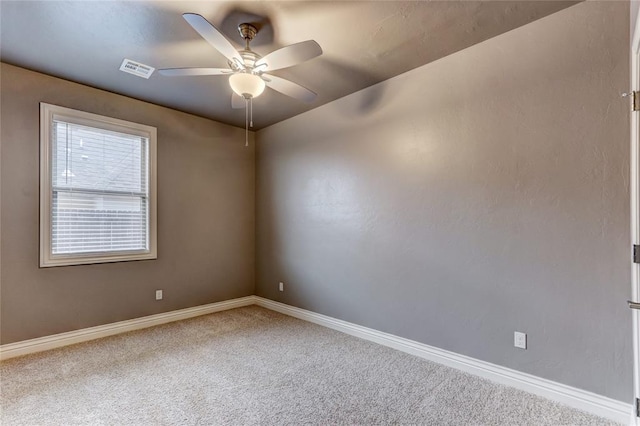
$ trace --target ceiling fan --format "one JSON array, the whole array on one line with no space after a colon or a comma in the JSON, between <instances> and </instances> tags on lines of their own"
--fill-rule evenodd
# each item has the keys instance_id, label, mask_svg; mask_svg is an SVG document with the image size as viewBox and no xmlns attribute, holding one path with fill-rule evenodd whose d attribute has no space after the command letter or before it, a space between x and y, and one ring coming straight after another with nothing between
<instances>
[{"instance_id":1,"label":"ceiling fan","mask_svg":"<svg viewBox=\"0 0 640 426\"><path fill-rule=\"evenodd\" d=\"M264 90L266 86L286 95L305 102L312 102L316 97L316 93L298 84L286 79L266 73L268 72L293 66L318 56L322 54L322 49L316 41L309 40L283 47L262 57L250 48L250 41L258 34L258 29L250 23L243 23L239 25L238 29L245 42L245 48L238 51L225 36L201 15L193 13L184 13L183 17L202 37L227 58L228 62L228 68L170 68L157 70L161 75L172 76L229 75L229 82L234 94L232 98L232 107L239 108L246 106L248 101L260 95Z\"/></svg>"}]
</instances>

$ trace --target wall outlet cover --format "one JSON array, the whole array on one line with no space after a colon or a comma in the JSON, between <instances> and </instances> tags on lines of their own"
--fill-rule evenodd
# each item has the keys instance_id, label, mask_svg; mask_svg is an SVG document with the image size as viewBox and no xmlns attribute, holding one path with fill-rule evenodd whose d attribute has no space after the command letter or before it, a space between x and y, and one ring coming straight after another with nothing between
<instances>
[{"instance_id":1,"label":"wall outlet cover","mask_svg":"<svg viewBox=\"0 0 640 426\"><path fill-rule=\"evenodd\" d=\"M527 337L526 333L519 332L515 331L517 332L514 332L514 346L518 348L525 349L527 349Z\"/></svg>"}]
</instances>

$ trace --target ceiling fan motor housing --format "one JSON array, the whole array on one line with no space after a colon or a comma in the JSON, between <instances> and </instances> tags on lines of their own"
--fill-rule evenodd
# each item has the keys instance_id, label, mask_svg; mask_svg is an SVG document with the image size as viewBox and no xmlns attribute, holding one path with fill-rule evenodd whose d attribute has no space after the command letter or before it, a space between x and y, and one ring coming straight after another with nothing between
<instances>
[{"instance_id":1,"label":"ceiling fan motor housing","mask_svg":"<svg viewBox=\"0 0 640 426\"><path fill-rule=\"evenodd\" d=\"M247 49L239 51L239 52L244 61L245 68L249 71L253 72L254 68L255 68L255 64L261 57L260 55L255 52L251 50L245 50Z\"/></svg>"}]
</instances>

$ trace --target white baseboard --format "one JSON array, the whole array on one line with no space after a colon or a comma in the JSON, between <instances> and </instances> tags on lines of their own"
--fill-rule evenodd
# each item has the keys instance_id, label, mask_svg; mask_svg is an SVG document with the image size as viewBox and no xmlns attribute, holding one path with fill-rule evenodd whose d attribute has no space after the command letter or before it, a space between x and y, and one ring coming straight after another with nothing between
<instances>
[{"instance_id":1,"label":"white baseboard","mask_svg":"<svg viewBox=\"0 0 640 426\"><path fill-rule=\"evenodd\" d=\"M127 332L212 313L255 304L274 311L330 328L420 357L435 362L535 394L602 417L624 424L635 424L628 419L634 419L632 405L559 383L417 342L281 303L255 296L241 298L123 321L4 345L0 346L0 360L7 359Z\"/></svg>"},{"instance_id":2,"label":"white baseboard","mask_svg":"<svg viewBox=\"0 0 640 426\"><path fill-rule=\"evenodd\" d=\"M441 364L479 376L538 395L599 416L624 424L629 424L630 415L633 411L632 405L590 392L521 372L400 337L316 313L256 296L255 303L259 306L336 330L386 346Z\"/></svg>"},{"instance_id":3,"label":"white baseboard","mask_svg":"<svg viewBox=\"0 0 640 426\"><path fill-rule=\"evenodd\" d=\"M150 327L212 313L236 308L255 304L255 296L246 297L189 308L103 325L27 340L0 346L0 360L2 360L52 349L114 335L131 331Z\"/></svg>"}]
</instances>

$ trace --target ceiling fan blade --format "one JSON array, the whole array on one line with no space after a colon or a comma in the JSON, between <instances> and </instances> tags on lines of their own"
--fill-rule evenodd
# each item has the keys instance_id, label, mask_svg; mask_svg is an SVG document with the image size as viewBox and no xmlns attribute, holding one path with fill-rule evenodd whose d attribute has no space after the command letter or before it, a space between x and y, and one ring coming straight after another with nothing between
<instances>
[{"instance_id":1,"label":"ceiling fan blade","mask_svg":"<svg viewBox=\"0 0 640 426\"><path fill-rule=\"evenodd\" d=\"M313 40L308 40L306 41L283 47L265 56L256 62L256 67L266 64L268 71L286 68L301 63L318 56L323 53L322 49L318 43Z\"/></svg>"},{"instance_id":2,"label":"ceiling fan blade","mask_svg":"<svg viewBox=\"0 0 640 426\"><path fill-rule=\"evenodd\" d=\"M302 86L289 80L272 75L263 74L264 79L267 86L286 95L308 103L316 99L317 94Z\"/></svg>"},{"instance_id":3,"label":"ceiling fan blade","mask_svg":"<svg viewBox=\"0 0 640 426\"><path fill-rule=\"evenodd\" d=\"M192 76L215 75L230 74L234 72L230 69L224 68L169 68L167 69L159 69L158 73L164 76Z\"/></svg>"},{"instance_id":4,"label":"ceiling fan blade","mask_svg":"<svg viewBox=\"0 0 640 426\"><path fill-rule=\"evenodd\" d=\"M228 59L233 62L237 62L241 66L245 63L238 52L227 38L201 15L193 13L184 13L183 17L194 29L197 32L208 42Z\"/></svg>"},{"instance_id":5,"label":"ceiling fan blade","mask_svg":"<svg viewBox=\"0 0 640 426\"><path fill-rule=\"evenodd\" d=\"M246 102L244 98L238 95L234 92L233 94L232 92L231 104L233 109L238 109L245 108L246 104Z\"/></svg>"}]
</instances>

